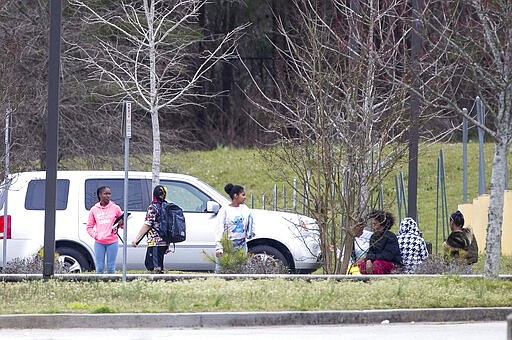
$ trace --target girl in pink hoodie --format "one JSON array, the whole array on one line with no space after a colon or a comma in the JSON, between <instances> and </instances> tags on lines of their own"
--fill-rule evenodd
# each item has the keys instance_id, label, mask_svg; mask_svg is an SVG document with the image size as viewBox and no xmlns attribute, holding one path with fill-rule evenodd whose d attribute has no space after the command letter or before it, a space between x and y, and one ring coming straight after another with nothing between
<instances>
[{"instance_id":1,"label":"girl in pink hoodie","mask_svg":"<svg viewBox=\"0 0 512 340\"><path fill-rule=\"evenodd\" d=\"M115 262L118 250L118 237L116 232L112 229L115 219L123 215L120 207L112 201L110 201L111 193L111 189L107 186L102 186L97 189L98 202L91 208L87 225L87 231L90 236L94 238L95 242L94 246L96 265L96 274L103 274L105 267L105 255L107 262L107 274L115 274Z\"/></svg>"}]
</instances>

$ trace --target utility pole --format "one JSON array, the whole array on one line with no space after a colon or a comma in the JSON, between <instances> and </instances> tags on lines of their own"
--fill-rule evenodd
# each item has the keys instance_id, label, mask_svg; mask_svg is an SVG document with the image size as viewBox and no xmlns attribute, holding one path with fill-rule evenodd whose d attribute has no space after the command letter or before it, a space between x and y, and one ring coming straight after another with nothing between
<instances>
[{"instance_id":1,"label":"utility pole","mask_svg":"<svg viewBox=\"0 0 512 340\"><path fill-rule=\"evenodd\" d=\"M45 193L45 219L44 242L43 267L43 278L46 280L54 275L55 233L56 197L57 167L58 135L59 96L60 78L60 43L62 7L61 0L51 0L50 7L49 59L48 68L48 117L46 139L46 170Z\"/></svg>"},{"instance_id":2,"label":"utility pole","mask_svg":"<svg viewBox=\"0 0 512 340\"><path fill-rule=\"evenodd\" d=\"M420 110L420 99L417 93L420 84L419 77L421 71L419 60L422 54L423 46L421 38L422 31L421 14L423 11L423 0L412 0L412 21L411 44L411 64L413 77L412 88L410 96L410 130L409 139L408 190L408 209L407 216L417 220L417 190L418 168L418 142L419 138L418 127L418 122Z\"/></svg>"}]
</instances>

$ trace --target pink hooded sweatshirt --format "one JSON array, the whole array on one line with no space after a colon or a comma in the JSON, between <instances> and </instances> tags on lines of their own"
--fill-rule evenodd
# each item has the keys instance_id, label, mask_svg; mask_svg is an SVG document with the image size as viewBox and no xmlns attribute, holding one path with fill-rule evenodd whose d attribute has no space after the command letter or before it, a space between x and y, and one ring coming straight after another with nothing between
<instances>
[{"instance_id":1,"label":"pink hooded sweatshirt","mask_svg":"<svg viewBox=\"0 0 512 340\"><path fill-rule=\"evenodd\" d=\"M118 236L112 230L112 226L116 218L123 214L121 209L118 205L111 201L104 207L98 202L91 208L87 225L87 231L90 236L93 237L96 242L103 244L111 244L117 242Z\"/></svg>"}]
</instances>

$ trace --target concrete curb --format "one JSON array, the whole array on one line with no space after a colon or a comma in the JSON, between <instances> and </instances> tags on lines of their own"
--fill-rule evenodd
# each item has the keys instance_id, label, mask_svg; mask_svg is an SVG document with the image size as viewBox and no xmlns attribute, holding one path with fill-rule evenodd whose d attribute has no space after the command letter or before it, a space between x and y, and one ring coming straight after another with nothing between
<instances>
[{"instance_id":1,"label":"concrete curb","mask_svg":"<svg viewBox=\"0 0 512 340\"><path fill-rule=\"evenodd\" d=\"M507 340L512 340L512 314L511 314L507 316Z\"/></svg>"},{"instance_id":2,"label":"concrete curb","mask_svg":"<svg viewBox=\"0 0 512 340\"><path fill-rule=\"evenodd\" d=\"M263 280L272 279L295 280L318 281L324 280L343 281L364 281L379 280L393 278L397 279L406 277L423 278L438 278L442 276L438 274L415 274L409 275L405 274L383 275L323 275L301 274L218 274L210 273L174 274L126 274L125 281L130 281L143 279L153 281L157 281L161 280L168 281L173 281L214 278L221 278L227 280L238 280L242 279L251 280ZM75 281L79 282L94 281L123 281L123 274L88 274L54 274L51 279L65 281ZM0 282L13 282L43 280L44 278L42 274L0 274ZM464 279L479 278L483 278L483 275L457 275L457 277ZM512 280L512 275L501 275L496 279L503 280Z\"/></svg>"},{"instance_id":3,"label":"concrete curb","mask_svg":"<svg viewBox=\"0 0 512 340\"><path fill-rule=\"evenodd\" d=\"M290 325L328 325L351 324L372 324L385 322L396 323L423 322L462 322L507 321L507 316L512 314L512 307L499 307L495 308L450 308L428 309L386 310L291 312L246 312L224 313L173 313L151 314L40 314L0 315L0 329L51 329L74 328L153 328L157 325L172 328L199 328L265 326Z\"/></svg>"}]
</instances>

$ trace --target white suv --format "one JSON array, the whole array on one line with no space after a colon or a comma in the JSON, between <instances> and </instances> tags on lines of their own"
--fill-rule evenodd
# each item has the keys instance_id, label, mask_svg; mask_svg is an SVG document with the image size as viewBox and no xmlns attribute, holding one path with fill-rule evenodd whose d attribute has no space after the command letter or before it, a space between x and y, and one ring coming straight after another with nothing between
<instances>
[{"instance_id":1,"label":"white suv","mask_svg":"<svg viewBox=\"0 0 512 340\"><path fill-rule=\"evenodd\" d=\"M94 258L94 240L87 234L86 225L90 208L97 202L96 189L106 184L113 190L111 199L123 209L124 203L124 171L58 171L56 191L57 192L55 232L56 251L70 272L92 271L95 267ZM185 214L187 229L187 238L185 242L176 244L176 252L165 256L165 268L169 270L200 271L213 271L214 265L205 253L212 257L214 253L214 229L216 214L221 206L229 203L228 199L207 184L194 177L179 174L161 173L160 183L168 188L168 199L181 207ZM248 242L249 253L265 253L279 259L295 273L311 273L321 266L318 227L314 220L303 215L253 209L256 237ZM8 194L7 259L31 257L44 245L45 172L25 172L12 175ZM152 195L151 172L129 172L128 203L128 210L131 214L127 224L128 241L127 258L127 269L144 269L144 262L146 247L145 238L136 249L130 244L142 225ZM3 231L4 211L6 195L5 182L0 197L0 230ZM122 267L122 249L119 249L116 266L118 270ZM0 240L0 259L3 255L3 240ZM122 241L118 247L123 247Z\"/></svg>"}]
</instances>

